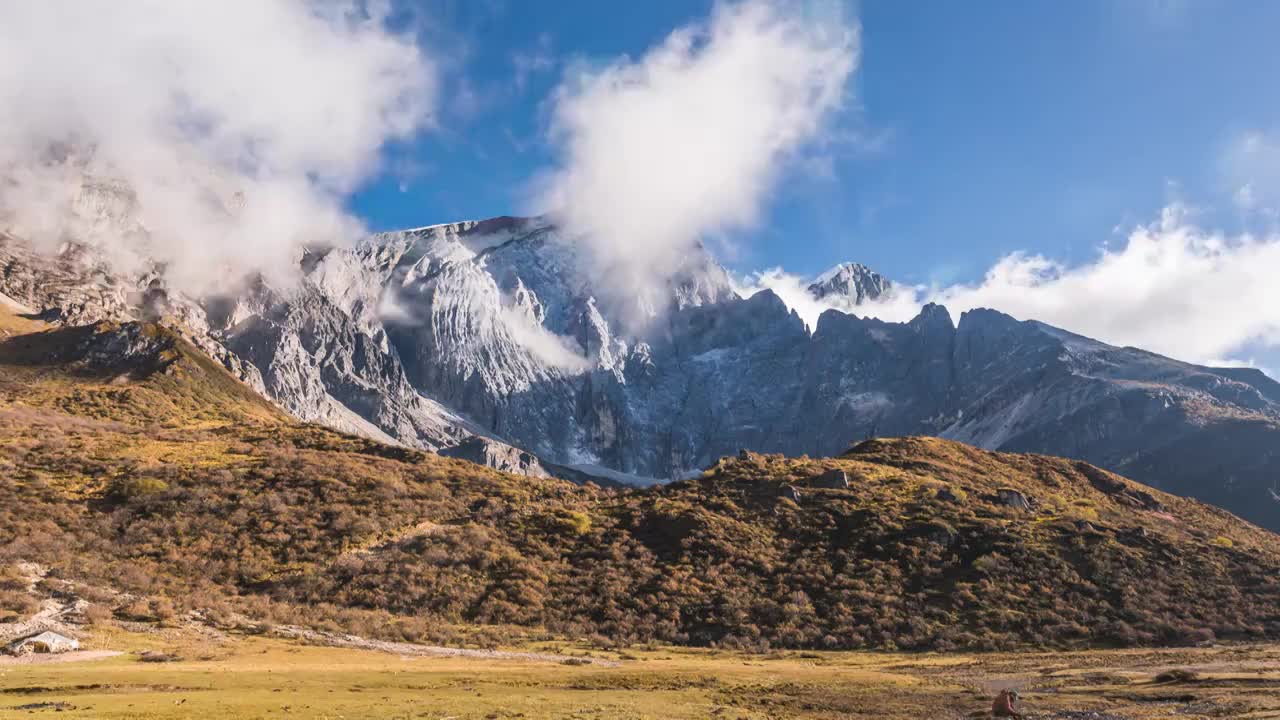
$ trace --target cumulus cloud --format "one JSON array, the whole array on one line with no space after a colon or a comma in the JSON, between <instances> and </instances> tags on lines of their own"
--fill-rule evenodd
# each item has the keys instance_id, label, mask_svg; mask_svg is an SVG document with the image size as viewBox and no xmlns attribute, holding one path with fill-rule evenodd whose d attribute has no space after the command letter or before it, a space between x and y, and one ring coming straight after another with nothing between
<instances>
[{"instance_id":1,"label":"cumulus cloud","mask_svg":"<svg viewBox=\"0 0 1280 720\"><path fill-rule=\"evenodd\" d=\"M994 308L1021 319L1037 320L1112 344L1134 346L1187 361L1213 365L1254 365L1252 359L1239 357L1249 346L1280 348L1280 234L1231 236L1197 226L1186 208L1176 204L1163 210L1157 221L1134 228L1120 248L1102 248L1094 261L1072 267L1041 255L1015 253L996 261L980 282L940 287L898 286L888 299L853 307L830 301L818 301L798 290L806 286L802 279L777 271L758 274L743 289L749 291L770 287L811 323L827 308L894 321L908 321L926 301L944 304L954 315L978 307Z\"/></svg>"},{"instance_id":2,"label":"cumulus cloud","mask_svg":"<svg viewBox=\"0 0 1280 720\"><path fill-rule=\"evenodd\" d=\"M1274 280L1280 268L1280 236L1228 235L1198 227L1183 206L1166 207L1157 221L1134 229L1120 249L1103 249L1093 262L1073 268L1040 256L1010 255L991 268L981 284L953 287L931 295L956 310L992 306L1021 318L1036 319L1111 343L1135 346L1188 361L1209 363L1216 358L1229 358L1249 342L1280 345L1280 285Z\"/></svg>"},{"instance_id":3,"label":"cumulus cloud","mask_svg":"<svg viewBox=\"0 0 1280 720\"><path fill-rule=\"evenodd\" d=\"M158 0L117 3L46 0L0 4L0 103L8 110L0 131L0 227L51 248L70 238L98 245L117 263L137 265L147 259L165 264L171 280L196 293L214 288L228 277L259 271L287 280L303 243L340 241L360 233L360 224L343 210L343 198L377 170L379 150L388 141L409 136L429 123L435 85L433 64L408 37L389 31L381 3L234 0L220 3L174 3Z\"/></svg>"},{"instance_id":4,"label":"cumulus cloud","mask_svg":"<svg viewBox=\"0 0 1280 720\"><path fill-rule=\"evenodd\" d=\"M811 281L799 275L787 272L781 266L762 270L741 278L733 278L734 292L743 297L749 297L763 290L771 290L792 310L804 321L811 331L816 328L816 322L821 313L829 309L834 309L850 313L856 312L851 304L835 302L829 299L818 299L809 292L807 288Z\"/></svg>"},{"instance_id":5,"label":"cumulus cloud","mask_svg":"<svg viewBox=\"0 0 1280 720\"><path fill-rule=\"evenodd\" d=\"M840 4L748 0L717 5L708 21L677 30L642 57L569 70L551 101L551 138L560 152L560 162L535 185L536 207L554 211L569 236L582 243L590 267L620 299L643 298L662 283L702 237L752 225L757 219L786 161L819 139L830 116L842 106L848 81L858 62L858 25L843 16Z\"/></svg>"}]
</instances>

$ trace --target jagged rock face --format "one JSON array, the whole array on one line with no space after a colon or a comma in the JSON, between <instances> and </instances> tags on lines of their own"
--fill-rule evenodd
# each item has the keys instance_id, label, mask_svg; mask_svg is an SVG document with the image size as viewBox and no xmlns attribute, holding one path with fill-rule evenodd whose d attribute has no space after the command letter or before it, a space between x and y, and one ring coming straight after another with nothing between
<instances>
[{"instance_id":1,"label":"jagged rock face","mask_svg":"<svg viewBox=\"0 0 1280 720\"><path fill-rule=\"evenodd\" d=\"M537 457L526 451L482 437L476 437L465 441L459 445L441 450L439 454L460 459L487 466L506 472L533 477L553 477L552 473L545 467Z\"/></svg>"},{"instance_id":2,"label":"jagged rock face","mask_svg":"<svg viewBox=\"0 0 1280 720\"><path fill-rule=\"evenodd\" d=\"M245 369L242 373L285 409L304 419L425 449L442 450L514 472L669 479L688 475L739 449L828 456L870 436L929 434L960 440L985 448L1046 453L1084 459L1165 489L1211 501L1270 527L1280 527L1280 505L1268 493L1280 471L1280 386L1257 371L1200 368L1129 348L1116 348L1032 321L1020 322L993 310L968 311L955 323L945 308L929 305L908 323L890 323L831 310L823 314L812 331L769 290L744 299L734 292L726 272L705 252L692 252L670 283L629 304L608 300L576 255L575 245L545 220L499 218L377 235L351 248L309 252L302 260L303 280L287 292L257 284L222 298L157 297L152 276L123 282L81 264L41 266L2 247L0 291L37 309L55 308L72 323L159 310ZM824 275L809 291L843 308L887 293L890 283L860 265L845 264Z\"/></svg>"},{"instance_id":3,"label":"jagged rock face","mask_svg":"<svg viewBox=\"0 0 1280 720\"><path fill-rule=\"evenodd\" d=\"M1018 322L998 312L980 310L964 314L956 332L956 416L935 434L987 447L1026 452L1035 451L1085 459L1165 490L1211 502L1268 527L1280 529L1280 504L1266 498L1280 466L1280 385L1260 372L1205 368L1171 360L1133 348L1116 348L1035 322Z\"/></svg>"},{"instance_id":4,"label":"jagged rock face","mask_svg":"<svg viewBox=\"0 0 1280 720\"><path fill-rule=\"evenodd\" d=\"M509 441L560 463L629 469L625 392L628 372L640 379L652 365L651 347L623 329L626 319L645 312L647 306L610 306L598 299L572 245L545 221L503 218L489 221L440 226L378 236L349 251L333 252L317 265L308 278L336 304L346 307L359 324L385 329L389 353L401 359L411 385L474 421L474 432ZM735 298L726 272L703 252L692 257L663 292L668 306L650 312L661 319Z\"/></svg>"},{"instance_id":5,"label":"jagged rock face","mask_svg":"<svg viewBox=\"0 0 1280 720\"><path fill-rule=\"evenodd\" d=\"M236 377L261 393L265 390L263 380L256 367L231 352L211 334L204 309L197 301L179 294L169 294L155 270L132 277L115 273L106 263L85 248L69 244L52 256L37 253L20 240L0 232L0 294L43 319L73 325L85 325L103 321L124 322L138 321L161 322L174 326L187 339L210 355Z\"/></svg>"},{"instance_id":6,"label":"jagged rock face","mask_svg":"<svg viewBox=\"0 0 1280 720\"><path fill-rule=\"evenodd\" d=\"M80 247L66 246L56 257L47 257L37 253L17 239L0 234L0 291L17 302L41 313L49 319L80 325L106 320L132 320L130 297L139 289L111 273Z\"/></svg>"},{"instance_id":7,"label":"jagged rock face","mask_svg":"<svg viewBox=\"0 0 1280 720\"><path fill-rule=\"evenodd\" d=\"M218 332L228 348L261 370L268 395L302 419L319 422L336 428L386 440L402 439L419 447L436 450L469 436L464 420L418 393L409 383L395 355L390 352L383 332L364 330L323 295L307 287L284 298L271 296L260 310Z\"/></svg>"}]
</instances>

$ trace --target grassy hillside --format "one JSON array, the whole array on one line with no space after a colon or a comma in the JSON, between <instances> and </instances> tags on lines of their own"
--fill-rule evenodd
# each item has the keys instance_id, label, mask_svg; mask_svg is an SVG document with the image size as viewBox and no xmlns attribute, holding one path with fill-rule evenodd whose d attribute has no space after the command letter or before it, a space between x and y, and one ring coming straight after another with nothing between
<instances>
[{"instance_id":1,"label":"grassy hillside","mask_svg":"<svg viewBox=\"0 0 1280 720\"><path fill-rule=\"evenodd\" d=\"M599 643L662 641L739 648L970 648L1187 643L1211 638L1280 637L1280 557L1275 536L1208 506L1154 491L1084 464L1055 458L991 453L936 439L910 438L862 443L840 458L817 460L748 454L722 461L698 479L645 490L621 491L501 474L480 466L354 438L290 420L172 333L149 324L56 329L6 314L0 318L0 619L29 612L34 605L13 567L26 560L53 568L38 591L75 591L92 601L98 615L163 622L194 610L215 626L257 621L339 628L388 639L489 642L550 635L596 638ZM850 487L823 489L814 479L826 470L843 470ZM1012 508L1000 496L1020 492L1033 507Z\"/></svg>"}]
</instances>

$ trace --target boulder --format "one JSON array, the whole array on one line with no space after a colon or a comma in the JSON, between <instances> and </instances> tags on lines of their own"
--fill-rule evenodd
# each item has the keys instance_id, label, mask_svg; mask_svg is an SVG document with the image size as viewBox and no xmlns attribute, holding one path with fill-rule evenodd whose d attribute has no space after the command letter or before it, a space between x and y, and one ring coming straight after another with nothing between
<instances>
[{"instance_id":1,"label":"boulder","mask_svg":"<svg viewBox=\"0 0 1280 720\"><path fill-rule=\"evenodd\" d=\"M1017 490L1006 488L997 489L997 495L1000 503L1010 507L1026 511L1031 511L1033 507L1031 500L1023 493Z\"/></svg>"},{"instance_id":2,"label":"boulder","mask_svg":"<svg viewBox=\"0 0 1280 720\"><path fill-rule=\"evenodd\" d=\"M832 469L821 474L812 479L811 486L816 488L837 489L847 489L849 486L848 474L844 471L839 469Z\"/></svg>"}]
</instances>

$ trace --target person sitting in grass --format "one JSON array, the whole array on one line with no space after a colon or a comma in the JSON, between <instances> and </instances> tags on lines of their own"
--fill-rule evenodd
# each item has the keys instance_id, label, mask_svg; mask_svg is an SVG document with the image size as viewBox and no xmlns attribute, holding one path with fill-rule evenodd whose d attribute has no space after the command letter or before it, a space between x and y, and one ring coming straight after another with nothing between
<instances>
[{"instance_id":1,"label":"person sitting in grass","mask_svg":"<svg viewBox=\"0 0 1280 720\"><path fill-rule=\"evenodd\" d=\"M1016 690L1006 690L1000 690L993 703L992 714L995 717L1022 718L1022 715L1016 711L1014 705L1019 696Z\"/></svg>"}]
</instances>

